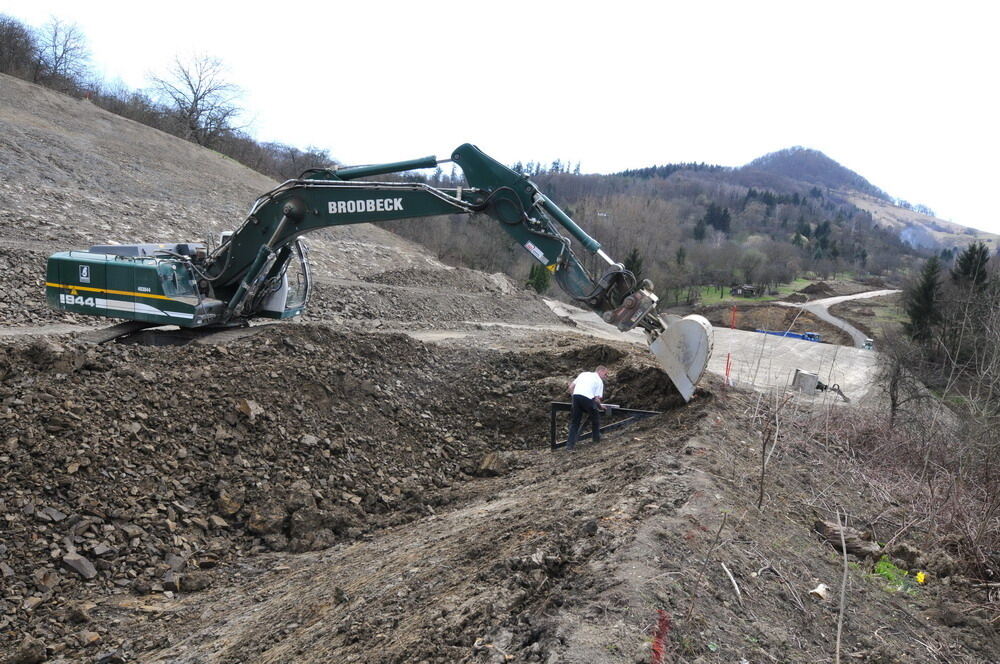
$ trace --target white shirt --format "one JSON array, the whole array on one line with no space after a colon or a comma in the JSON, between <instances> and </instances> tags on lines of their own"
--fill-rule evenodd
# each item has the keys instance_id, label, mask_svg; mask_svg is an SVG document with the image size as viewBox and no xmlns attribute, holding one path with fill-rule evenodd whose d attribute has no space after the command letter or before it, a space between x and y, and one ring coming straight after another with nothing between
<instances>
[{"instance_id":1,"label":"white shirt","mask_svg":"<svg viewBox=\"0 0 1000 664\"><path fill-rule=\"evenodd\" d=\"M574 381L574 395L582 395L589 398L603 397L603 381L597 373L593 372L581 372Z\"/></svg>"}]
</instances>

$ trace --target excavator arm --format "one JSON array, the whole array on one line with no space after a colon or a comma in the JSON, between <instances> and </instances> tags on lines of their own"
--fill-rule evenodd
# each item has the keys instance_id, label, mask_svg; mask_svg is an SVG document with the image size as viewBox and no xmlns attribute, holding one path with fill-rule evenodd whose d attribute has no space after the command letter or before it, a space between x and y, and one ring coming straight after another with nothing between
<instances>
[{"instance_id":1,"label":"excavator arm","mask_svg":"<svg viewBox=\"0 0 1000 664\"><path fill-rule=\"evenodd\" d=\"M660 324L646 316L655 307L656 299L649 289L642 289L630 272L607 256L599 242L589 236L527 178L485 155L477 147L467 144L456 149L449 159L461 167L471 188L443 189L417 183L370 182L359 178L434 166L441 163L433 157L377 166L307 171L301 178L288 181L257 200L241 227L209 258L205 274L215 297L227 303L226 321L252 312L247 305L261 285L274 276L289 257L287 249L297 238L313 230L340 225L370 223L453 214L484 213L497 221L500 227L552 273L560 287L576 301L601 314L623 331L637 326L656 330ZM599 278L592 277L577 258L564 231L607 264Z\"/></svg>"},{"instance_id":2,"label":"excavator arm","mask_svg":"<svg viewBox=\"0 0 1000 664\"><path fill-rule=\"evenodd\" d=\"M527 178L491 158L471 144L463 144L444 160L429 157L396 163L334 169L311 169L258 198L241 226L208 255L202 245L164 245L145 254L146 245L130 245L137 254L123 255L123 247L93 247L87 272L118 273L123 265L134 267L140 277L151 267L164 275L160 291L132 291L134 305L109 304L103 315L155 321L167 316L170 322L188 327L233 325L260 315L283 318L297 315L305 305L309 289L306 250L300 238L311 231L335 226L457 214L483 214L489 216L523 248L552 273L558 285L578 303L594 311L620 330L644 329L651 348L686 400L690 398L706 365L711 348L711 326L700 316L671 321L656 314L657 299L648 281L638 285L633 274L606 254L602 247ZM448 161L461 167L469 187L437 188L422 183L369 181L367 177L437 166ZM78 281L46 285L70 289L69 293L49 291L49 301L59 307L77 310L79 289L95 290ZM72 265L58 265L53 278L53 261L80 261L76 251L50 257L49 277L57 282L72 281ZM592 276L574 253L573 239L585 251L597 256L606 265L600 275ZM291 298L287 275L288 267L297 259L305 276L305 292ZM188 300L169 296L169 289L182 289ZM144 298L161 298L172 303L154 302L152 307Z\"/></svg>"}]
</instances>

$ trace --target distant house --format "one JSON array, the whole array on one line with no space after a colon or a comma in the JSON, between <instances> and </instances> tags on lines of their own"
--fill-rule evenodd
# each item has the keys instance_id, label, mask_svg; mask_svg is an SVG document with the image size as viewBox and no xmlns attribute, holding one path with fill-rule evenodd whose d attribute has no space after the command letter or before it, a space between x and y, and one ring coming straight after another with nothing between
<instances>
[{"instance_id":1,"label":"distant house","mask_svg":"<svg viewBox=\"0 0 1000 664\"><path fill-rule=\"evenodd\" d=\"M748 284L745 284L731 287L730 294L734 296L751 297L755 297L758 295L756 287Z\"/></svg>"}]
</instances>

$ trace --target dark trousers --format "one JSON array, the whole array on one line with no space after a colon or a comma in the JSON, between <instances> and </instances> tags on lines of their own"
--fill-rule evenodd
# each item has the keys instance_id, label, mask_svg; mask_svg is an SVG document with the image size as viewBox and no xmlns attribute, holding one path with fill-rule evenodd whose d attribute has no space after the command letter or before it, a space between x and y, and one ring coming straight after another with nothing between
<instances>
[{"instance_id":1,"label":"dark trousers","mask_svg":"<svg viewBox=\"0 0 1000 664\"><path fill-rule=\"evenodd\" d=\"M566 445L566 450L573 450L578 438L581 425L581 420L584 413L588 414L592 426L594 443L600 443L600 411L593 399L580 395L574 395L572 403L571 418L568 439Z\"/></svg>"}]
</instances>

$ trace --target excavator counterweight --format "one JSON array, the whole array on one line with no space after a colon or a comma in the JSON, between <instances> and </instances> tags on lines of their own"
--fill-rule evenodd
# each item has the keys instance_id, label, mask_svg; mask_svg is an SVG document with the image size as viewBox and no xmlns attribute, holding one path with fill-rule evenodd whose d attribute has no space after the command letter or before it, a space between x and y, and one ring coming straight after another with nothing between
<instances>
[{"instance_id":1,"label":"excavator counterweight","mask_svg":"<svg viewBox=\"0 0 1000 664\"><path fill-rule=\"evenodd\" d=\"M484 214L491 218L545 268L552 272L557 283L575 302L594 311L619 330L644 329L654 355L687 401L706 368L712 345L711 325L700 316L662 317L656 314L657 298L648 282L641 283L527 178L489 157L472 144L463 144L445 160L428 157L400 162L334 169L311 169L259 197L238 230L225 234L216 250L209 251L206 243L99 245L86 250L57 253L49 258L46 278L47 300L53 307L88 314L190 328L236 326L258 317L287 318L299 315L308 302L311 283L304 234L332 226L459 214ZM363 178L439 165L448 160L460 166L469 186L441 189L423 183L370 181ZM606 264L600 276L593 276L576 256L573 242Z\"/></svg>"}]
</instances>

